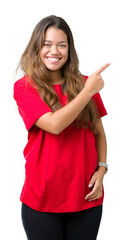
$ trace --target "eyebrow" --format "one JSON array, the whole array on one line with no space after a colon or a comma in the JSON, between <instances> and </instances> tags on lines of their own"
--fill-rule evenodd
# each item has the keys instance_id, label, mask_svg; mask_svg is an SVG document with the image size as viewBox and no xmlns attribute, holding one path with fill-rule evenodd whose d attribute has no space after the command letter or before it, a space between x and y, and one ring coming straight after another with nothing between
<instances>
[{"instance_id":1,"label":"eyebrow","mask_svg":"<svg viewBox=\"0 0 124 240\"><path fill-rule=\"evenodd\" d=\"M67 41L61 41L58 43L67 43ZM47 40L44 41L47 42L51 42L53 41Z\"/></svg>"}]
</instances>

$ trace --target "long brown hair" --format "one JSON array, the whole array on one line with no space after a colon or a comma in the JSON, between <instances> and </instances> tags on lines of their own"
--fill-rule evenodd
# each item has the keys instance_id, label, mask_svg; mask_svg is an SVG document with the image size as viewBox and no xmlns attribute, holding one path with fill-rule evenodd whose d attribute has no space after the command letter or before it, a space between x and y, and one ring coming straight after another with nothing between
<instances>
[{"instance_id":1,"label":"long brown hair","mask_svg":"<svg viewBox=\"0 0 124 240\"><path fill-rule=\"evenodd\" d=\"M59 98L57 94L52 86L52 81L48 70L42 61L39 53L44 43L45 33L48 28L54 26L59 29L63 30L67 37L69 46L68 59L64 65L61 69L61 73L64 80L62 84L62 88L63 92L67 95L69 102L76 97L79 92L83 89L85 82L85 78L79 71L79 62L75 48L72 33L68 25L63 18L52 15L42 19L36 26L33 32L29 42L22 56L18 67L19 67L23 70L24 74L28 74L35 83L40 94L42 98L48 105L53 111L53 112L62 107L61 103L59 102ZM95 134L95 128L98 116L98 110L92 98L81 112L76 119L76 126L82 128L86 128L90 127Z\"/></svg>"}]
</instances>

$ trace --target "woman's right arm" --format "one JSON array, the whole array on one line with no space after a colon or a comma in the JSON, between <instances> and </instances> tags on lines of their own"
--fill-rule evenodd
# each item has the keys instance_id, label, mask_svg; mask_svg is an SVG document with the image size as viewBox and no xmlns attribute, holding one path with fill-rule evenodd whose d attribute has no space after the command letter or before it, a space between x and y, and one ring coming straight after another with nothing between
<instances>
[{"instance_id":1,"label":"woman's right arm","mask_svg":"<svg viewBox=\"0 0 124 240\"><path fill-rule=\"evenodd\" d=\"M102 67L90 76L87 80L84 87L78 95L70 102L66 105L60 109L54 112L50 112L46 113L38 119L35 123L36 126L48 132L52 133L56 135L58 134L71 124L76 118L80 113L89 101L93 95L101 90L104 86L104 82L100 74L102 72L111 64L109 62Z\"/></svg>"}]
</instances>

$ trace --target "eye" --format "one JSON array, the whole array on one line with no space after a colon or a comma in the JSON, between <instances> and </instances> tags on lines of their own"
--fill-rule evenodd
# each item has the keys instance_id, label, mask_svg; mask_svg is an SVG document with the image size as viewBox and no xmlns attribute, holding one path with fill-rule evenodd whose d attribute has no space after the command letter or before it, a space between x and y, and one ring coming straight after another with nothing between
<instances>
[{"instance_id":1,"label":"eye","mask_svg":"<svg viewBox=\"0 0 124 240\"><path fill-rule=\"evenodd\" d=\"M44 46L49 47L50 47L50 44L46 43L44 43Z\"/></svg>"},{"instance_id":2,"label":"eye","mask_svg":"<svg viewBox=\"0 0 124 240\"><path fill-rule=\"evenodd\" d=\"M67 46L64 44L59 44L59 47L63 48Z\"/></svg>"}]
</instances>

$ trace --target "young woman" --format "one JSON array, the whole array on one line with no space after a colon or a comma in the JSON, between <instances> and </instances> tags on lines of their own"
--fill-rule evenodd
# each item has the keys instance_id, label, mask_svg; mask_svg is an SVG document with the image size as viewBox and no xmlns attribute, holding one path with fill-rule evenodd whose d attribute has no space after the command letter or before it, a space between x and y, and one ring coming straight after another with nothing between
<instances>
[{"instance_id":1,"label":"young woman","mask_svg":"<svg viewBox=\"0 0 124 240\"><path fill-rule=\"evenodd\" d=\"M21 194L20 199L22 203L22 220L25 231L29 240L45 240L49 239L58 240L95 240L97 236L98 231L102 214L102 207L104 194L103 185L103 178L107 169L106 158L106 138L101 119L107 113L100 96L99 91L104 87L104 82L100 74L111 64L109 62L88 77L81 74L78 67L78 60L71 31L64 19L52 15L43 19L38 23L33 32L30 40L21 58L20 66L24 72L24 77L16 81L14 85L14 98L17 103L19 111L28 132L28 141L24 151L24 156L26 161L25 168L25 180Z\"/></svg>"}]
</instances>

